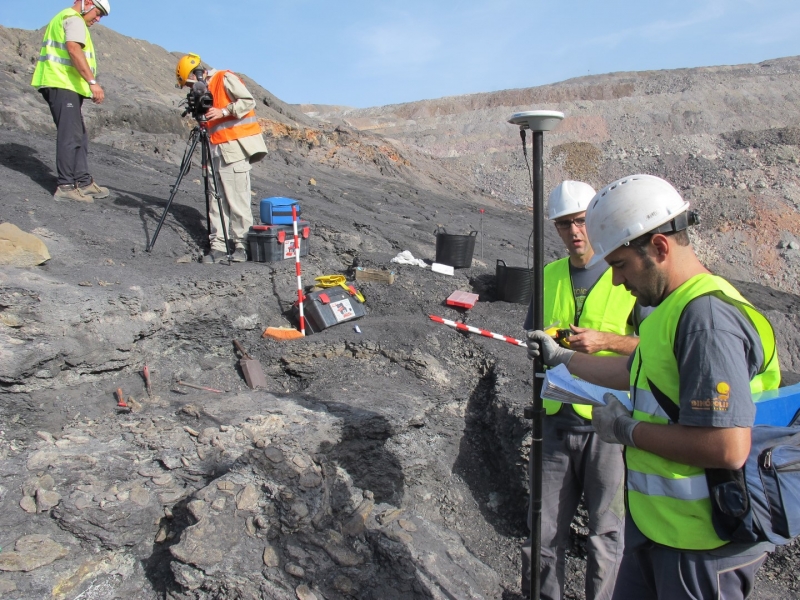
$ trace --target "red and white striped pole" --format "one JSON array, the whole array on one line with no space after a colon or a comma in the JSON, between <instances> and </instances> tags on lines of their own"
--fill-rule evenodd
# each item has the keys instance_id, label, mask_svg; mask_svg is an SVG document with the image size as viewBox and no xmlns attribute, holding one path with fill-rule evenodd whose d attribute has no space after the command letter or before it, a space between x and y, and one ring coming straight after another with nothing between
<instances>
[{"instance_id":1,"label":"red and white striped pole","mask_svg":"<svg viewBox=\"0 0 800 600\"><path fill-rule=\"evenodd\" d=\"M298 232L297 213L296 204L292 204L293 231L294 235L294 246L296 269L298 295L299 321L300 331L304 337L305 335L304 304L304 297L301 279L300 246L300 238Z\"/></svg>"},{"instance_id":2,"label":"red and white striped pole","mask_svg":"<svg viewBox=\"0 0 800 600\"><path fill-rule=\"evenodd\" d=\"M512 344L517 346L526 347L526 343L521 340L495 333L485 330L469 326L449 320L433 315L429 315L429 318L435 322L450 326L461 331L464 331L478 334L487 337Z\"/></svg>"}]
</instances>

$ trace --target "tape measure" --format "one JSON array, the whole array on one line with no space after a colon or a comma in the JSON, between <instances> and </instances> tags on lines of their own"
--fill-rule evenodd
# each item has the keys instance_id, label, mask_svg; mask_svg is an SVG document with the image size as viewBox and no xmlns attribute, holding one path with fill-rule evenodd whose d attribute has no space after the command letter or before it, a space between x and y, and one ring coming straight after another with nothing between
<instances>
[{"instance_id":1,"label":"tape measure","mask_svg":"<svg viewBox=\"0 0 800 600\"><path fill-rule=\"evenodd\" d=\"M570 347L569 336L573 333L571 329L560 329L556 326L552 326L545 329L544 332L565 347L568 348Z\"/></svg>"}]
</instances>

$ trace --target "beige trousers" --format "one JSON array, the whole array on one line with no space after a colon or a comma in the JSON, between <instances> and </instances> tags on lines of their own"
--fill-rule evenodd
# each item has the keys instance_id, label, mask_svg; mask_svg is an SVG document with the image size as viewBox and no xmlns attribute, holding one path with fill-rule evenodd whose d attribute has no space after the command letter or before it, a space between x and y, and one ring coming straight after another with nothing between
<instances>
[{"instance_id":1,"label":"beige trousers","mask_svg":"<svg viewBox=\"0 0 800 600\"><path fill-rule=\"evenodd\" d=\"M245 159L228 164L219 156L212 156L213 166L218 175L221 186L220 194L224 218L228 229L228 237L235 247L245 249L247 245L247 236L250 228L253 224L253 216L251 208L251 187L250 172L252 167L249 160ZM227 252L221 225L218 206L216 201L212 196L209 211L211 228L209 235L211 249Z\"/></svg>"}]
</instances>

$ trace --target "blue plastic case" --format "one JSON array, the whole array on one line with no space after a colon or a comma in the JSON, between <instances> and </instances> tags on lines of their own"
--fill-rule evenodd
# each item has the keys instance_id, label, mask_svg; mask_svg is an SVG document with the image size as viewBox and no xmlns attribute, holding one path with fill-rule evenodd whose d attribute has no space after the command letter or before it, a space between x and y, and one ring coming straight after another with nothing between
<instances>
[{"instance_id":1,"label":"blue plastic case","mask_svg":"<svg viewBox=\"0 0 800 600\"><path fill-rule=\"evenodd\" d=\"M272 225L281 225L292 224L292 205L296 205L296 212L299 220L301 213L299 201L290 198L280 197L271 197L261 200L260 206L260 219L263 224Z\"/></svg>"}]
</instances>

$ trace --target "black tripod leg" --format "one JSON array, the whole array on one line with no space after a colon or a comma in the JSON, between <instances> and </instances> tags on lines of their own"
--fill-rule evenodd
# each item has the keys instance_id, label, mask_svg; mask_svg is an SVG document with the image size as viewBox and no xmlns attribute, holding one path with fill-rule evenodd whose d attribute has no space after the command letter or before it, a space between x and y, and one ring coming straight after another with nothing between
<instances>
[{"instance_id":1,"label":"black tripod leg","mask_svg":"<svg viewBox=\"0 0 800 600\"><path fill-rule=\"evenodd\" d=\"M204 158L203 163L204 182L207 201L208 203L210 190L209 181L209 171L210 173L210 180L213 185L213 195L216 199L219 213L220 223L222 230L225 243L226 253L230 265L231 259L231 255L227 230L227 226L223 211L220 190L221 186L219 182L216 170L213 164L213 159L211 153L211 147L207 132L203 131L203 154Z\"/></svg>"},{"instance_id":2,"label":"black tripod leg","mask_svg":"<svg viewBox=\"0 0 800 600\"><path fill-rule=\"evenodd\" d=\"M191 159L199 139L199 129L195 128L192 132L191 136L187 144L187 148L182 161L177 179L172 189L171 193L152 238L146 249L147 253L151 251L155 243L161 228L164 222L180 184L182 179L189 170L191 165Z\"/></svg>"}]
</instances>

